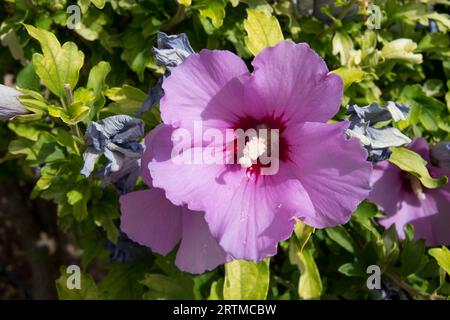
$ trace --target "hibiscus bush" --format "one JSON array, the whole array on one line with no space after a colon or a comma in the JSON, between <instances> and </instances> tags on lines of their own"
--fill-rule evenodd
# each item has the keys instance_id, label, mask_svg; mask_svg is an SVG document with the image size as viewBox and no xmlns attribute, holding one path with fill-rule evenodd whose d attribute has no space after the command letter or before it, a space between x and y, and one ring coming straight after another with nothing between
<instances>
[{"instance_id":1,"label":"hibiscus bush","mask_svg":"<svg viewBox=\"0 0 450 320\"><path fill-rule=\"evenodd\" d=\"M4 83L0 91L0 298L123 299L446 299L450 298L450 187L450 51L448 1L418 0L393 1L259 0L4 0L0 5L0 71ZM256 132L240 140L239 129Z\"/></svg>"}]
</instances>

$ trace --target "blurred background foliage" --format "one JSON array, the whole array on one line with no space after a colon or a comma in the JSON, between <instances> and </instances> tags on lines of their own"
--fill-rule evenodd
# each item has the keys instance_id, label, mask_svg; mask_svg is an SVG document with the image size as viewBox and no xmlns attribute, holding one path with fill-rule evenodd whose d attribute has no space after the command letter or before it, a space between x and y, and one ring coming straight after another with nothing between
<instances>
[{"instance_id":1,"label":"blurred background foliage","mask_svg":"<svg viewBox=\"0 0 450 320\"><path fill-rule=\"evenodd\" d=\"M250 64L252 57L266 45L275 44L280 36L298 42L306 42L324 58L329 68L344 79L346 93L341 106L351 103L362 105L390 100L407 103L412 108L410 116L396 125L409 137L422 136L432 144L450 138L450 61L448 1L369 1L231 0L3 0L0 5L0 73L4 84L22 88L21 102L30 112L0 126L0 298L124 299L444 299L450 296L450 252L445 248L426 249L424 240L414 240L414 229L408 226L405 240L399 240L394 229L384 230L375 222L382 214L375 205L363 201L347 225L317 231L298 222L292 239L281 243L277 255L258 264L242 261L235 261L203 275L192 275L180 272L174 265L174 253L162 257L131 242L119 230L118 194L113 187L103 187L98 179L79 176L83 163L83 133L89 123L114 114L135 115L147 97L147 92L166 71L156 64L152 51L158 30L173 34L186 33L195 52L204 48L234 51ZM67 290L66 265L81 265L83 290ZM366 284L369 265L379 265L381 272L381 290L369 290ZM147 132L160 122L157 107L142 116ZM81 13L81 21L76 29L67 28L73 12L66 12L69 5L77 5ZM58 81L62 69L67 69L64 81ZM378 17L371 9L374 3L380 9ZM337 117L341 119L346 111L343 107ZM139 180L137 188L144 187Z\"/></svg>"}]
</instances>

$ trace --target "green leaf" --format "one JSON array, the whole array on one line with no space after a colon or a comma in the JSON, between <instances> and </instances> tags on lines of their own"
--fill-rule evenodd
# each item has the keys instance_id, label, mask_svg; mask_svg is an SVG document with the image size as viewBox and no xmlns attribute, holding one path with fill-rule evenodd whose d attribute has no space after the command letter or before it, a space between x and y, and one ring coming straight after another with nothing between
<instances>
[{"instance_id":1,"label":"green leaf","mask_svg":"<svg viewBox=\"0 0 450 320\"><path fill-rule=\"evenodd\" d=\"M361 263L357 262L351 262L341 265L338 269L338 271L343 274L347 276L354 277L363 277L363 278L367 277L367 275L363 266Z\"/></svg>"},{"instance_id":2,"label":"green leaf","mask_svg":"<svg viewBox=\"0 0 450 320\"><path fill-rule=\"evenodd\" d=\"M442 248L433 248L428 250L428 253L435 258L441 268L443 268L447 273L450 277L450 251L447 247L443 246Z\"/></svg>"},{"instance_id":3,"label":"green leaf","mask_svg":"<svg viewBox=\"0 0 450 320\"><path fill-rule=\"evenodd\" d=\"M99 291L102 297L106 299L142 299L145 287L140 281L144 278L145 273L148 272L152 264L152 260L146 257L130 262L122 263L118 262L109 264L108 273L99 284Z\"/></svg>"},{"instance_id":4,"label":"green leaf","mask_svg":"<svg viewBox=\"0 0 450 320\"><path fill-rule=\"evenodd\" d=\"M55 35L50 32L36 28L30 25L25 25L29 35L39 41L43 54L34 53L33 58L33 65L37 74L51 92L63 99L65 95L64 85L68 84L72 89L75 88L78 81L79 73L84 61L84 56L83 52L79 51L75 43L71 42L66 42L61 46Z\"/></svg>"},{"instance_id":5,"label":"green leaf","mask_svg":"<svg viewBox=\"0 0 450 320\"><path fill-rule=\"evenodd\" d=\"M207 300L223 300L223 291L224 279L222 278L217 281L214 281L211 285L210 290L210 294Z\"/></svg>"},{"instance_id":6,"label":"green leaf","mask_svg":"<svg viewBox=\"0 0 450 320\"><path fill-rule=\"evenodd\" d=\"M110 112L114 114L124 114L132 116L135 116L140 107L147 97L147 94L139 89L125 84L122 88L118 87L111 88L106 90L105 94L108 98L114 102L108 105L106 109L102 109L106 112Z\"/></svg>"},{"instance_id":7,"label":"green leaf","mask_svg":"<svg viewBox=\"0 0 450 320\"><path fill-rule=\"evenodd\" d=\"M345 89L346 88L348 88L351 84L359 82L363 80L367 73L360 69L355 68L341 67L339 68L334 70L329 73L334 73L338 75L343 79Z\"/></svg>"},{"instance_id":8,"label":"green leaf","mask_svg":"<svg viewBox=\"0 0 450 320\"><path fill-rule=\"evenodd\" d=\"M297 244L299 247L302 251L304 247L307 243L309 239L316 229L312 227L307 225L301 221L297 219L296 218L296 223L294 228L295 238L293 239L297 240Z\"/></svg>"},{"instance_id":9,"label":"green leaf","mask_svg":"<svg viewBox=\"0 0 450 320\"><path fill-rule=\"evenodd\" d=\"M186 276L170 277L165 275L159 274L146 274L144 279L139 282L144 285L149 289L144 295L144 299L153 300L153 299L174 300L190 300L194 299L193 290L194 283L191 278Z\"/></svg>"},{"instance_id":10,"label":"green leaf","mask_svg":"<svg viewBox=\"0 0 450 320\"><path fill-rule=\"evenodd\" d=\"M89 115L89 119L93 119L96 115L100 108L104 106L106 100L104 96L103 91L107 89L105 82L107 76L111 70L111 67L109 63L104 61L101 61L91 69L89 75L87 84L87 88L92 89L93 93L95 97L94 104L95 107L91 108Z\"/></svg>"},{"instance_id":11,"label":"green leaf","mask_svg":"<svg viewBox=\"0 0 450 320\"><path fill-rule=\"evenodd\" d=\"M83 194L81 190L74 190L76 189L69 191L67 194L67 200L70 205L74 205L75 204L83 199Z\"/></svg>"},{"instance_id":12,"label":"green leaf","mask_svg":"<svg viewBox=\"0 0 450 320\"><path fill-rule=\"evenodd\" d=\"M396 165L401 169L417 177L424 186L431 189L437 188L447 183L449 179L445 176L438 178L432 178L429 173L426 167L427 162L418 154L408 149L401 147L393 147L391 156L389 160L392 163Z\"/></svg>"},{"instance_id":13,"label":"green leaf","mask_svg":"<svg viewBox=\"0 0 450 320\"><path fill-rule=\"evenodd\" d=\"M394 224L384 232L382 237L384 246L383 251L383 262L388 265L393 265L397 262L400 252L398 235Z\"/></svg>"},{"instance_id":14,"label":"green leaf","mask_svg":"<svg viewBox=\"0 0 450 320\"><path fill-rule=\"evenodd\" d=\"M447 88L449 89L445 95L445 99L447 107L447 109L450 113L450 80L448 80L447 83Z\"/></svg>"},{"instance_id":15,"label":"green leaf","mask_svg":"<svg viewBox=\"0 0 450 320\"><path fill-rule=\"evenodd\" d=\"M97 286L91 275L82 272L80 275L80 289L69 289L67 285L67 281L71 274L66 274L66 268L61 267L61 275L56 281L56 287L59 300L95 300L100 298Z\"/></svg>"},{"instance_id":16,"label":"green leaf","mask_svg":"<svg viewBox=\"0 0 450 320\"><path fill-rule=\"evenodd\" d=\"M399 38L401 39L396 39L384 45L381 51L381 56L387 60L392 59L397 60L401 60L415 64L420 64L423 60L422 54L417 54L413 53L417 46L415 42L410 39L404 38Z\"/></svg>"},{"instance_id":17,"label":"green leaf","mask_svg":"<svg viewBox=\"0 0 450 320\"><path fill-rule=\"evenodd\" d=\"M19 73L17 76L16 85L21 88L33 89L34 90L39 90L39 78L34 69L33 64L27 64Z\"/></svg>"},{"instance_id":18,"label":"green leaf","mask_svg":"<svg viewBox=\"0 0 450 320\"><path fill-rule=\"evenodd\" d=\"M107 0L91 0L91 1L94 5L95 6L99 9L103 9L105 5L106 1Z\"/></svg>"},{"instance_id":19,"label":"green leaf","mask_svg":"<svg viewBox=\"0 0 450 320\"><path fill-rule=\"evenodd\" d=\"M247 9L247 18L244 22L244 27L248 35L245 39L246 44L251 53L255 56L266 47L273 46L277 44L284 39L279 22L275 17L255 9Z\"/></svg>"},{"instance_id":20,"label":"green leaf","mask_svg":"<svg viewBox=\"0 0 450 320\"><path fill-rule=\"evenodd\" d=\"M400 274L404 277L417 272L424 266L425 240L421 239L417 241L414 241L414 229L413 225L408 224L405 228L405 232L406 238L403 243L403 249L401 253L401 265Z\"/></svg>"},{"instance_id":21,"label":"green leaf","mask_svg":"<svg viewBox=\"0 0 450 320\"><path fill-rule=\"evenodd\" d=\"M399 122L407 126L413 124L421 123L428 131L436 131L438 128L438 124L437 119L440 118L442 113L446 108L444 103L437 99L426 95L424 89L419 85L414 85L410 86L406 86L402 91L400 97L399 102L404 102L412 107L408 120Z\"/></svg>"},{"instance_id":22,"label":"green leaf","mask_svg":"<svg viewBox=\"0 0 450 320\"><path fill-rule=\"evenodd\" d=\"M355 211L352 216L351 223L352 227L356 223L362 227L363 235L368 234L367 240L374 240L375 245L380 249L382 243L381 235L373 223L373 217L379 212L378 207L374 204L364 201L359 205Z\"/></svg>"},{"instance_id":23,"label":"green leaf","mask_svg":"<svg viewBox=\"0 0 450 320\"><path fill-rule=\"evenodd\" d=\"M65 155L63 151L56 142L56 138L48 132L42 131L39 136L38 141L33 141L25 138L21 138L11 141L9 148L9 152L12 154L21 154L26 155L26 161L32 166L38 166L42 164L47 163L56 162L65 159Z\"/></svg>"},{"instance_id":24,"label":"green leaf","mask_svg":"<svg viewBox=\"0 0 450 320\"><path fill-rule=\"evenodd\" d=\"M339 31L335 33L335 34L332 41L332 45L333 47L332 52L335 56L339 54L340 58L340 62L342 66L348 65L351 59L354 48L353 42L348 34Z\"/></svg>"},{"instance_id":25,"label":"green leaf","mask_svg":"<svg viewBox=\"0 0 450 320\"><path fill-rule=\"evenodd\" d=\"M114 221L119 218L120 214L119 213L119 209L114 203L110 203L103 201L99 203L90 208L90 209L97 225L99 225L106 231L107 237L111 242L115 243L119 235L119 231Z\"/></svg>"},{"instance_id":26,"label":"green leaf","mask_svg":"<svg viewBox=\"0 0 450 320\"><path fill-rule=\"evenodd\" d=\"M269 258L268 258L256 264L252 261L236 260L229 262L225 265L225 278L223 294L225 300L262 300L266 299L268 291L270 278L269 263Z\"/></svg>"},{"instance_id":27,"label":"green leaf","mask_svg":"<svg viewBox=\"0 0 450 320\"><path fill-rule=\"evenodd\" d=\"M266 1L268 0L241 0L235 2L240 2L248 4L249 8L258 10L267 14L267 15L271 15L273 13L273 9L271 5ZM234 5L235 7L238 3L235 5L232 1L234 0L231 0L233 7Z\"/></svg>"},{"instance_id":28,"label":"green leaf","mask_svg":"<svg viewBox=\"0 0 450 320\"><path fill-rule=\"evenodd\" d=\"M353 254L357 254L358 250L357 244L355 242L352 237L345 228L344 226L340 225L337 226L332 228L327 228L325 229L327 234L331 239L337 243L347 251Z\"/></svg>"},{"instance_id":29,"label":"green leaf","mask_svg":"<svg viewBox=\"0 0 450 320\"><path fill-rule=\"evenodd\" d=\"M207 18L211 19L212 24L215 29L219 28L222 26L225 15L225 4L224 0L200 0L195 3L199 5L199 12L201 16Z\"/></svg>"},{"instance_id":30,"label":"green leaf","mask_svg":"<svg viewBox=\"0 0 450 320\"><path fill-rule=\"evenodd\" d=\"M291 239L289 247L289 256L291 263L297 265L299 269L301 274L299 280L298 289L298 293L300 298L309 300L312 299L319 299L322 294L323 289L320 274L316 264L314 260L311 247L309 244L304 247L302 251L296 242Z\"/></svg>"},{"instance_id":31,"label":"green leaf","mask_svg":"<svg viewBox=\"0 0 450 320\"><path fill-rule=\"evenodd\" d=\"M177 2L181 5L186 6L184 7L189 7L191 4L192 0L177 0Z\"/></svg>"}]
</instances>

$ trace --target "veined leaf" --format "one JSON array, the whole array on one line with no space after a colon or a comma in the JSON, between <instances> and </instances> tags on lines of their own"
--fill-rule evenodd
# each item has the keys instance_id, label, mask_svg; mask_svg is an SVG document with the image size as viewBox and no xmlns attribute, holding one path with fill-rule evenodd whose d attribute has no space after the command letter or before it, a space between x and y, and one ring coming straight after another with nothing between
<instances>
[{"instance_id":1,"label":"veined leaf","mask_svg":"<svg viewBox=\"0 0 450 320\"><path fill-rule=\"evenodd\" d=\"M82 272L80 275L80 289L69 289L67 285L68 280L71 275L66 273L65 267L61 267L61 275L56 281L56 287L59 299L64 300L95 300L100 298L97 286L91 275Z\"/></svg>"},{"instance_id":2,"label":"veined leaf","mask_svg":"<svg viewBox=\"0 0 450 320\"><path fill-rule=\"evenodd\" d=\"M84 54L77 47L75 43L71 42L66 42L61 46L55 35L49 31L42 30L30 25L25 25L29 35L39 41L43 54L35 53L33 56L33 65L37 74L51 92L63 99L65 95L64 85L68 84L73 90L78 82L79 73L84 61Z\"/></svg>"},{"instance_id":3,"label":"veined leaf","mask_svg":"<svg viewBox=\"0 0 450 320\"><path fill-rule=\"evenodd\" d=\"M278 20L274 16L270 16L256 9L247 9L247 18L244 22L244 27L248 35L245 40L248 48L252 54L256 55L265 48L270 46L274 46L284 39Z\"/></svg>"},{"instance_id":4,"label":"veined leaf","mask_svg":"<svg viewBox=\"0 0 450 320\"><path fill-rule=\"evenodd\" d=\"M301 273L298 286L298 293L300 298L309 300L312 299L319 299L322 293L323 288L321 279L319 271L313 257L311 247L308 243L302 250L297 243L291 239L289 249L289 256L291 263L297 265Z\"/></svg>"},{"instance_id":5,"label":"veined leaf","mask_svg":"<svg viewBox=\"0 0 450 320\"><path fill-rule=\"evenodd\" d=\"M442 268L446 271L449 276L450 274L450 250L447 248L443 246L442 248L433 248L428 251L429 254L435 258L441 268Z\"/></svg>"},{"instance_id":6,"label":"veined leaf","mask_svg":"<svg viewBox=\"0 0 450 320\"><path fill-rule=\"evenodd\" d=\"M191 4L192 0L177 0L177 2L181 5L186 6L184 7L189 7Z\"/></svg>"},{"instance_id":7,"label":"veined leaf","mask_svg":"<svg viewBox=\"0 0 450 320\"><path fill-rule=\"evenodd\" d=\"M202 0L197 2L200 7L199 12L201 16L211 19L211 22L214 28L219 28L222 26L225 15L225 4L224 0Z\"/></svg>"},{"instance_id":8,"label":"veined leaf","mask_svg":"<svg viewBox=\"0 0 450 320\"><path fill-rule=\"evenodd\" d=\"M269 260L268 258L256 264L251 261L239 260L235 260L230 262L225 265L225 279L223 293L224 299L229 300L262 300L266 299L268 290L270 276L269 265Z\"/></svg>"},{"instance_id":9,"label":"veined leaf","mask_svg":"<svg viewBox=\"0 0 450 320\"><path fill-rule=\"evenodd\" d=\"M356 68L341 67L339 68L334 70L329 73L334 73L339 75L343 80L345 88L349 87L352 83L359 82L363 80L366 74L366 72L360 69Z\"/></svg>"},{"instance_id":10,"label":"veined leaf","mask_svg":"<svg viewBox=\"0 0 450 320\"><path fill-rule=\"evenodd\" d=\"M426 167L427 162L418 154L408 149L401 147L392 147L392 154L389 160L392 163L396 165L401 169L412 174L412 175L416 176L425 187L432 189L436 188L447 183L448 178L445 176L438 178L432 178L429 173Z\"/></svg>"}]
</instances>

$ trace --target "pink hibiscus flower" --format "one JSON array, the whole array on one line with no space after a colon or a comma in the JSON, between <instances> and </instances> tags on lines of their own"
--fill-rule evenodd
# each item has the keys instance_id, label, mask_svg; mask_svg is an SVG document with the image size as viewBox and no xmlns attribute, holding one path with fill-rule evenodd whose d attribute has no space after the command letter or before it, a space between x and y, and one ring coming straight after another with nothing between
<instances>
[{"instance_id":1,"label":"pink hibiscus flower","mask_svg":"<svg viewBox=\"0 0 450 320\"><path fill-rule=\"evenodd\" d=\"M446 245L450 244L450 185L447 184L436 189L428 189L422 186L420 182L417 178L406 172L402 171L396 166L386 161L375 164L372 179L373 188L369 196L369 200L378 204L386 214L386 218L380 220L380 223L387 228L394 224L398 233L401 238L405 238L404 229L405 224L413 224L416 238L425 238L427 245L431 246ZM410 149L421 155L428 163L427 167L432 177L450 176L450 170L433 166L430 162L428 144L423 138L415 138L408 147Z\"/></svg>"},{"instance_id":2,"label":"pink hibiscus flower","mask_svg":"<svg viewBox=\"0 0 450 320\"><path fill-rule=\"evenodd\" d=\"M249 72L245 63L231 52L206 50L192 54L181 64L173 69L163 84L165 94L160 103L163 122L147 142L151 155L142 163L144 174L147 167L153 179L153 185L165 191L166 197L182 211L178 216L187 217L194 214L183 208L203 212L211 236L231 258L258 261L268 256L276 254L278 242L288 238L292 233L296 217L317 228L333 226L347 222L355 208L369 193L371 164L366 161L367 153L357 139L348 139L345 135L349 122L326 124L339 109L343 92L342 80L336 74L330 74L324 61L307 45L284 41L276 46L263 50L253 61L254 72ZM231 158L240 160L233 163L181 163L173 160L173 150L178 148L181 142L174 137L180 128L195 135L195 126L200 122L205 130L212 129L217 131L258 129L277 130L279 134L278 145L277 174L263 175L264 166L259 158L264 153L270 152L269 141L258 137L246 143L244 150L231 151ZM157 243L167 251L179 238L174 236L168 240L169 232L164 231L156 218L151 218L156 210L160 220L166 218L175 221L161 191L150 191L159 193L161 198L150 200L143 192L126 206L122 199L122 227L130 237L155 249ZM228 138L221 142L201 140L201 144L182 149L182 153L203 153L205 146L219 150L227 150L226 157L230 156L230 143L235 141ZM134 215L126 213L134 210ZM191 232L196 232L191 224ZM173 233L180 234L177 228Z\"/></svg>"},{"instance_id":3,"label":"pink hibiscus flower","mask_svg":"<svg viewBox=\"0 0 450 320\"><path fill-rule=\"evenodd\" d=\"M227 261L227 255L212 236L204 219L204 213L191 211L184 206L175 206L166 198L163 190L155 188L129 193L120 197L121 213L121 230L126 233L129 238L140 244L151 248L154 252L164 255L168 253L180 242L175 262L181 270L192 273L202 273L207 270L211 270ZM141 162L147 164L153 156L150 146L154 135L158 132L158 128L146 137L146 152ZM143 165L142 176L145 183L151 188L152 180L147 168Z\"/></svg>"}]
</instances>

